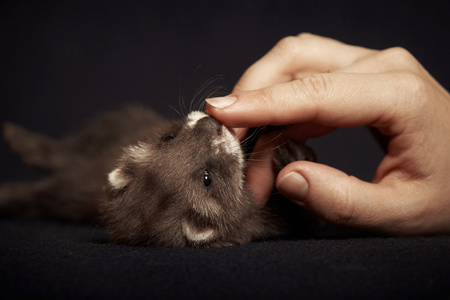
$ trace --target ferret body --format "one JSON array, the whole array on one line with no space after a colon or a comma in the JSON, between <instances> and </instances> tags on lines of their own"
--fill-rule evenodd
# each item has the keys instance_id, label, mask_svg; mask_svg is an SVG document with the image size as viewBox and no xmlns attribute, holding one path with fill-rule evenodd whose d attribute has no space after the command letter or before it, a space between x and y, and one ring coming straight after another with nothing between
<instances>
[{"instance_id":1,"label":"ferret body","mask_svg":"<svg viewBox=\"0 0 450 300\"><path fill-rule=\"evenodd\" d=\"M245 157L238 139L224 126L204 113L195 111L178 121L169 122L151 111L143 108L133 107L103 115L91 126L79 133L58 141L26 130L10 123L5 124L5 137L14 152L20 155L25 163L47 171L49 175L41 180L32 182L6 183L0 186L0 212L31 217L48 217L74 221L100 222L106 226L113 242L137 245L176 247L214 247L249 243L254 240L276 237L286 233L286 221L268 208L262 208L255 205L252 194L245 185ZM292 161L313 158L312 152L302 144L288 142L277 150L276 163L278 168Z\"/></svg>"}]
</instances>

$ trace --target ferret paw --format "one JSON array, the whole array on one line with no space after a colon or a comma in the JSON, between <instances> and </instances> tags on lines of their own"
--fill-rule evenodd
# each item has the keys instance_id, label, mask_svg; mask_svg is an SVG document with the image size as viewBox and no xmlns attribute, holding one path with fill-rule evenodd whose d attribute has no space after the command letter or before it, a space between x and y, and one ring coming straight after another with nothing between
<instances>
[{"instance_id":1,"label":"ferret paw","mask_svg":"<svg viewBox=\"0 0 450 300\"><path fill-rule=\"evenodd\" d=\"M276 149L276 154L273 159L274 167L275 170L278 171L285 167L287 165L293 162L303 160L311 161L315 161L315 155L313 151L307 146L302 143L295 142L290 140L284 144Z\"/></svg>"}]
</instances>

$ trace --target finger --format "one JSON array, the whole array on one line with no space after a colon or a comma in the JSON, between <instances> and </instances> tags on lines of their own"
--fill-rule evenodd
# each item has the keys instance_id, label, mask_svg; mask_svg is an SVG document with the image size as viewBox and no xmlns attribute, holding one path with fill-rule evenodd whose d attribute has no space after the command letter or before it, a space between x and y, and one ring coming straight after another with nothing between
<instances>
[{"instance_id":1,"label":"finger","mask_svg":"<svg viewBox=\"0 0 450 300\"><path fill-rule=\"evenodd\" d=\"M348 66L335 71L341 73L376 73L399 72L407 72L418 75L420 77L430 79L427 81L437 89L447 93L439 83L429 74L415 57L406 49L399 47L395 47L384 50L375 52L363 58ZM306 74L302 74L297 77L300 79L305 78Z\"/></svg>"},{"instance_id":2,"label":"finger","mask_svg":"<svg viewBox=\"0 0 450 300\"><path fill-rule=\"evenodd\" d=\"M232 127L255 127L269 125L283 125L310 122L323 126L340 127L347 127L369 125L377 127L387 127L393 125L393 116L397 117L404 111L414 106L412 102L402 110L398 109L403 99L418 98L412 94L417 90L416 81L407 73L367 74L326 73L328 74L316 74L304 79L276 85L256 91L246 92L231 97L208 99L207 111L222 123ZM223 99L228 102L228 106L220 106ZM403 129L399 127L397 131Z\"/></svg>"},{"instance_id":3,"label":"finger","mask_svg":"<svg viewBox=\"0 0 450 300\"><path fill-rule=\"evenodd\" d=\"M252 191L255 203L260 206L264 206L267 202L274 188L275 176L273 169L273 162L274 150L278 142L276 134L267 134L260 137L256 143L252 153L247 161L246 180L248 188Z\"/></svg>"},{"instance_id":4,"label":"finger","mask_svg":"<svg viewBox=\"0 0 450 300\"><path fill-rule=\"evenodd\" d=\"M274 84L291 81L297 77L297 73L303 72L310 73L320 73L329 72L349 65L359 59L376 51L360 47L348 45L332 39L310 34L304 33L294 37L287 37L278 42L275 47L247 70L240 79L234 88L233 93L237 93L246 90L251 90L260 89Z\"/></svg>"},{"instance_id":5,"label":"finger","mask_svg":"<svg viewBox=\"0 0 450 300\"><path fill-rule=\"evenodd\" d=\"M374 52L373 53L362 58L349 65L339 69L335 72L354 73L382 73L398 71L407 71L413 73L420 74L424 74L424 69L411 53L405 49L400 47L396 47Z\"/></svg>"},{"instance_id":6,"label":"finger","mask_svg":"<svg viewBox=\"0 0 450 300\"><path fill-rule=\"evenodd\" d=\"M316 138L330 133L336 129L336 127L320 125L315 124L311 122L306 122L284 127L284 134L291 139L297 141L304 143L311 138Z\"/></svg>"},{"instance_id":7,"label":"finger","mask_svg":"<svg viewBox=\"0 0 450 300\"><path fill-rule=\"evenodd\" d=\"M248 128L229 128L229 129L234 136L237 137L240 142L244 142L247 137L248 132Z\"/></svg>"},{"instance_id":8,"label":"finger","mask_svg":"<svg viewBox=\"0 0 450 300\"><path fill-rule=\"evenodd\" d=\"M410 234L419 232L421 225L415 220L416 214L415 208L417 204L409 200L418 196L413 194L410 187L404 189L399 184L395 187L365 182L344 173L336 169L316 163L301 161L289 165L279 173L277 180L277 190L289 199L311 211L322 219L333 224L341 225L393 234Z\"/></svg>"}]
</instances>

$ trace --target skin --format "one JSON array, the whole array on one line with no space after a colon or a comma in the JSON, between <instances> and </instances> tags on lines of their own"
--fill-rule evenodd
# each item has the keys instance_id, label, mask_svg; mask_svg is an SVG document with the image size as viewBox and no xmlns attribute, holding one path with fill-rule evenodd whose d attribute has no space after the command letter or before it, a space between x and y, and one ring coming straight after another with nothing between
<instances>
[{"instance_id":1,"label":"skin","mask_svg":"<svg viewBox=\"0 0 450 300\"><path fill-rule=\"evenodd\" d=\"M247 171L248 185L255 195L255 201L260 205L266 204L274 184L283 195L330 223L395 235L450 234L450 157L449 153L450 145L450 95L421 65L408 51L402 48L392 48L380 51L348 45L335 40L310 34L301 34L295 37L285 37L263 57L247 69L236 85L231 95L227 97L208 99L207 112L226 126L236 128L238 134L244 135L248 127L271 125L289 125L285 132L289 138L301 141L324 135L340 127L370 126L376 128L389 139L386 155L379 165L372 182L365 182L326 165L305 161L299 161L289 164L276 177L271 170L272 149L278 143L276 139L264 136L259 140Z\"/></svg>"}]
</instances>

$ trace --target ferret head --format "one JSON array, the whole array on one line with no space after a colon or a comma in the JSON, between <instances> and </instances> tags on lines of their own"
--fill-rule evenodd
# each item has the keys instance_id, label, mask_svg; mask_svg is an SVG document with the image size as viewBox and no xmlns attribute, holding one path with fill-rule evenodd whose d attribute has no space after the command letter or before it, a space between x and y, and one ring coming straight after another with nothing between
<instances>
[{"instance_id":1,"label":"ferret head","mask_svg":"<svg viewBox=\"0 0 450 300\"><path fill-rule=\"evenodd\" d=\"M108 200L104 202L103 211L105 220L114 241L122 243L180 247L185 246L217 246L249 242L258 230L254 225L245 230L245 224L250 222L256 216L251 194L244 185L244 158L238 139L224 126L214 119L201 112L192 112L185 119L170 124L152 133L147 139L126 148L117 168L109 174L110 191Z\"/></svg>"}]
</instances>

